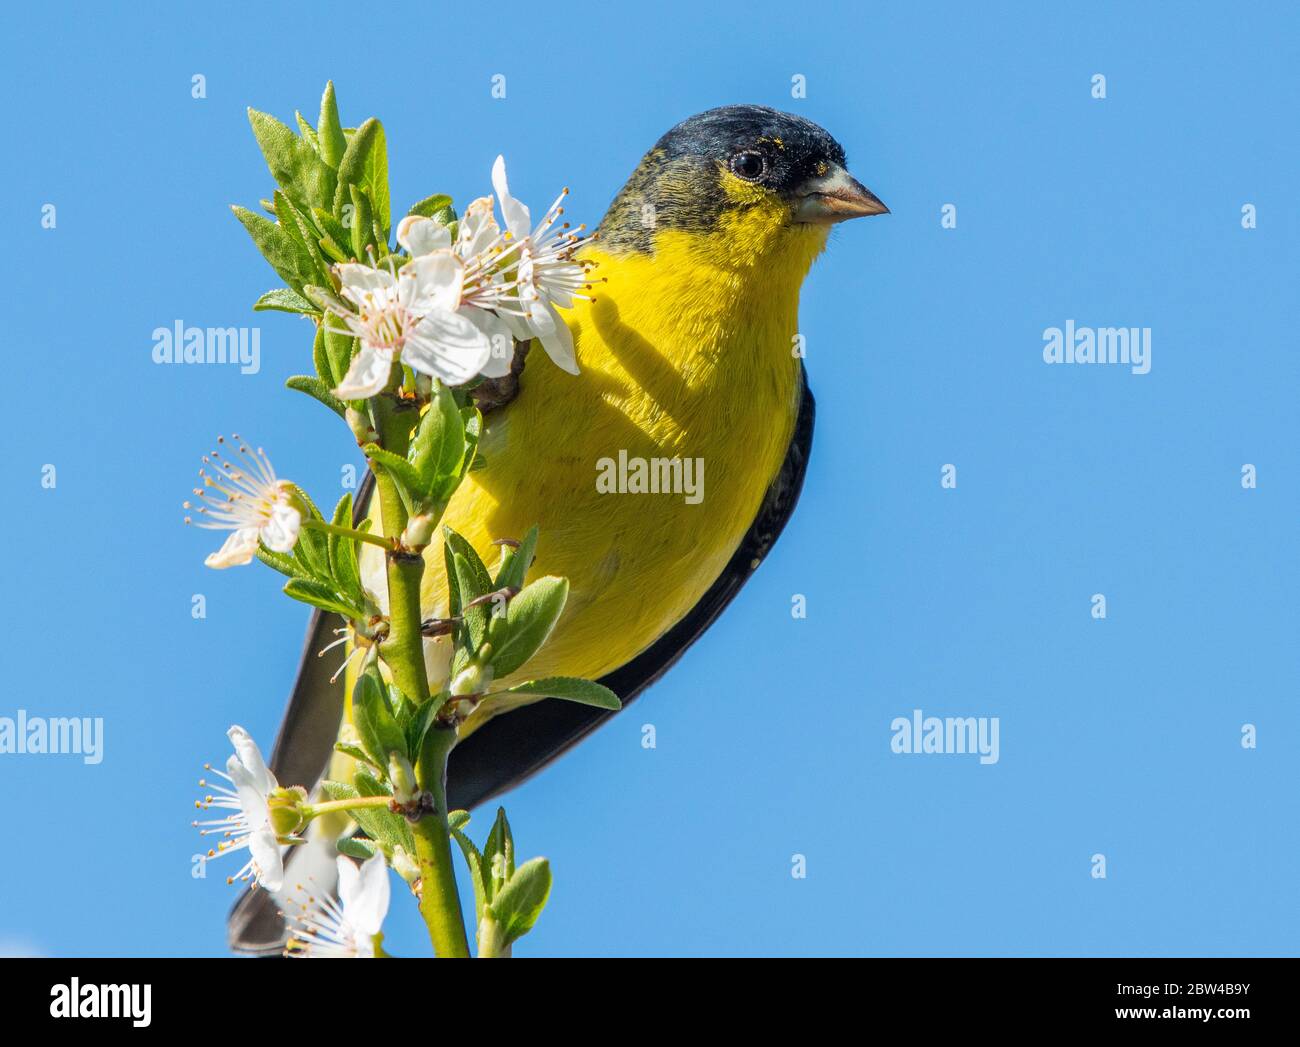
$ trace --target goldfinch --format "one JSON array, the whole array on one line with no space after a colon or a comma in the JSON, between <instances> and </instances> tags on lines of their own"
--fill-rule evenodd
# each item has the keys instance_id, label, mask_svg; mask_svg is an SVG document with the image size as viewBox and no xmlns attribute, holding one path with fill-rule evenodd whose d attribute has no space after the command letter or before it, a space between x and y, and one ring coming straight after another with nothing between
<instances>
[{"instance_id":1,"label":"goldfinch","mask_svg":"<svg viewBox=\"0 0 1300 1047\"><path fill-rule=\"evenodd\" d=\"M615 197L582 257L594 264L595 292L562 312L580 373L575 377L532 350L505 404L486 411L481 446L487 465L469 474L443 519L486 557L496 539L518 539L535 523L541 532L532 573L567 576L571 595L552 639L517 676L522 679L563 675L599 679L628 703L667 670L732 600L782 531L799 495L813 434L814 405L797 348L799 288L835 222L888 212L883 203L847 172L844 150L825 130L804 118L757 105L716 108L680 122L654 144ZM453 808L475 806L536 772L613 714L584 705L547 700L511 709L478 710L464 723L449 765L449 801ZM326 774L345 707L345 683L329 683L330 667L315 657L337 622L319 612L312 621L299 674L271 761L278 779L310 785ZM271 899L251 893L236 906L230 925L231 945L249 951L279 950L284 930ZM432 620L448 614L441 539L428 547L422 610ZM295 848L295 874L331 875L332 846ZM445 685L447 642L425 642L432 686ZM656 494L640 491L631 473L649 468L668 480ZM382 591L382 552L362 567L373 590Z\"/></svg>"}]
</instances>

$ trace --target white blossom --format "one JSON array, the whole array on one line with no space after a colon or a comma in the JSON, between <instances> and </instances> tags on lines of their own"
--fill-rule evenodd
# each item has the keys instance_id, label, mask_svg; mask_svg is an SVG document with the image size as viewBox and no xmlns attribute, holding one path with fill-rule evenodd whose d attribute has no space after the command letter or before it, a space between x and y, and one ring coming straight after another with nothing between
<instances>
[{"instance_id":1,"label":"white blossom","mask_svg":"<svg viewBox=\"0 0 1300 1047\"><path fill-rule=\"evenodd\" d=\"M186 522L200 527L233 531L219 550L204 559L207 566L219 569L249 563L257 553L259 540L274 552L289 553L296 544L301 524L301 515L294 503L292 485L277 478L269 460L261 449L251 450L236 435L232 438L238 442L238 458L232 463L215 450L201 460L214 471L200 470L203 487L194 489L193 493L202 504L197 507L198 521L186 516ZM187 500L182 506L188 511L196 507ZM218 438L218 444L224 444L224 438Z\"/></svg>"}]
</instances>

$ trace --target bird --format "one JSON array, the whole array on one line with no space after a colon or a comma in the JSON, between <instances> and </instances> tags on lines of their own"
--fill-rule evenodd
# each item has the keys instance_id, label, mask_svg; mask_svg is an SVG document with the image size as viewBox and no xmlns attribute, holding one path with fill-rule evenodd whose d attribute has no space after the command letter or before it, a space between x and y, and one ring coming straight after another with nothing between
<instances>
[{"instance_id":1,"label":"bird","mask_svg":"<svg viewBox=\"0 0 1300 1047\"><path fill-rule=\"evenodd\" d=\"M581 373L575 377L536 354L524 356L505 403L485 412L480 447L487 464L469 473L448 506L443 520L485 556L496 542L540 529L531 576L556 575L570 579L569 601L547 645L516 676L518 680L564 675L599 680L628 704L665 673L723 611L771 549L799 499L813 436L815 408L799 347L798 309L801 286L834 225L848 219L889 213L882 201L849 173L844 149L825 129L803 117L760 105L731 105L702 112L675 125L648 150L617 194L580 255L596 275L596 291L563 312ZM561 755L615 713L569 702L543 701L466 719L447 771L450 807L470 809L508 790ZM301 664L270 762L277 779L311 786L327 774L345 705L345 682L331 683L328 666L315 656L339 621L318 611L309 626ZM676 460L696 464L697 499L680 490L612 494L596 482L603 463ZM272 897L252 891L235 904L227 934L237 952L279 952L286 933ZM448 614L441 538L427 549L421 610L432 619ZM329 877L334 855L328 847L291 849L298 870ZM432 686L446 680L448 641L425 641ZM382 551L365 548L362 575L382 590ZM356 522L368 516L369 480L356 498Z\"/></svg>"}]
</instances>

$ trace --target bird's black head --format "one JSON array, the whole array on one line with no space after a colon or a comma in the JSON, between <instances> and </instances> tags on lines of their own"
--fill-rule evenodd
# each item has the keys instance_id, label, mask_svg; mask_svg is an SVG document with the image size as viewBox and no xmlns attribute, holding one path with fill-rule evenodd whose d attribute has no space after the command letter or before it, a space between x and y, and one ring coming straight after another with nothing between
<instances>
[{"instance_id":1,"label":"bird's black head","mask_svg":"<svg viewBox=\"0 0 1300 1047\"><path fill-rule=\"evenodd\" d=\"M701 233L718 232L730 218L732 228L750 224L753 234L775 234L781 227L823 226L855 216L885 213L885 205L846 172L844 149L827 131L807 119L763 106L739 105L713 109L687 119L668 131L651 149L615 199L599 229L604 249L653 252L655 235L665 230Z\"/></svg>"}]
</instances>

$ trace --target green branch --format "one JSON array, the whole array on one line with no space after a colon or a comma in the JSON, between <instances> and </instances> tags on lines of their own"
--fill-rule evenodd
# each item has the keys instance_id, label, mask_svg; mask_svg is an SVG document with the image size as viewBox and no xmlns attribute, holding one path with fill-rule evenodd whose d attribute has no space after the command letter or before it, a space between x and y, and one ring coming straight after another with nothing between
<instances>
[{"instance_id":1,"label":"green branch","mask_svg":"<svg viewBox=\"0 0 1300 1047\"><path fill-rule=\"evenodd\" d=\"M393 542L389 539L382 536L332 524L319 520L304 517L302 521L302 526L309 529L339 536L352 540L366 542L390 551L393 547Z\"/></svg>"},{"instance_id":2,"label":"green branch","mask_svg":"<svg viewBox=\"0 0 1300 1047\"><path fill-rule=\"evenodd\" d=\"M339 799L321 802L303 806L301 810L304 818L313 819L324 814L373 807L390 807L392 803L392 796L382 795Z\"/></svg>"},{"instance_id":3,"label":"green branch","mask_svg":"<svg viewBox=\"0 0 1300 1047\"><path fill-rule=\"evenodd\" d=\"M434 810L412 826L421 876L420 908L437 957L469 957L469 948L452 861L446 799L446 761L456 741L455 732L433 727L427 733L416 769L419 786L434 797ZM386 556L388 588L390 633L379 649L397 687L413 701L422 704L431 700L424 658L420 588L424 565L422 555L392 548ZM395 479L380 467L375 472L384 534L395 540L407 524L407 512ZM387 409L382 397L373 400L385 448L396 454L405 454L411 426Z\"/></svg>"},{"instance_id":4,"label":"green branch","mask_svg":"<svg viewBox=\"0 0 1300 1047\"><path fill-rule=\"evenodd\" d=\"M446 777L447 758L456 741L456 731L435 725L427 731L417 770L420 784L434 796L435 812L421 819L414 827L416 853L421 873L420 909L438 956L464 958L470 955L454 871L447 818Z\"/></svg>"}]
</instances>

